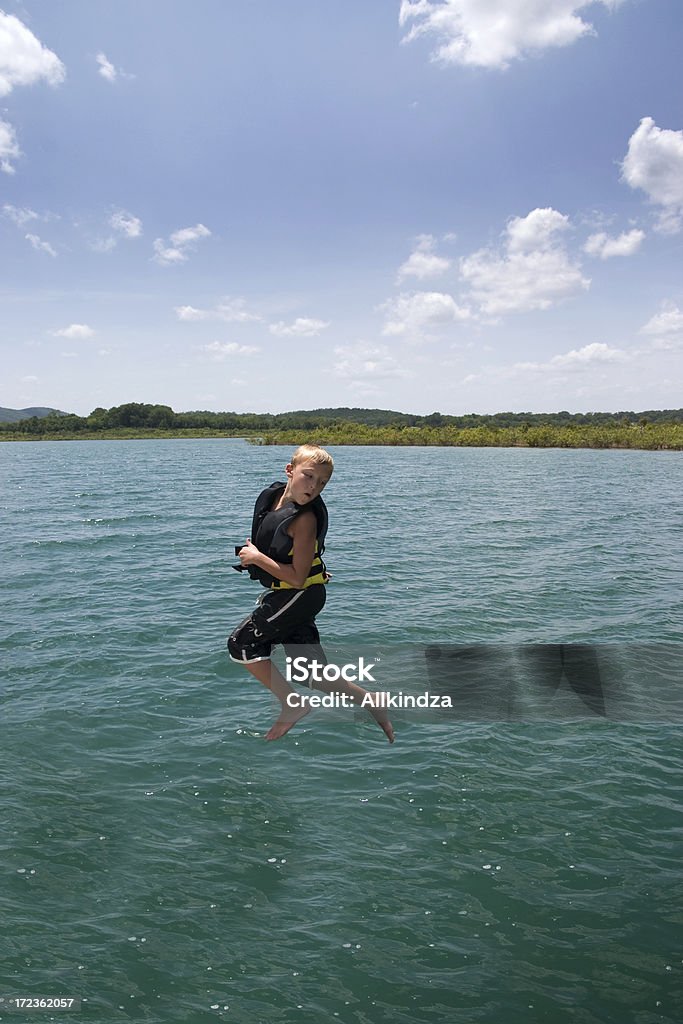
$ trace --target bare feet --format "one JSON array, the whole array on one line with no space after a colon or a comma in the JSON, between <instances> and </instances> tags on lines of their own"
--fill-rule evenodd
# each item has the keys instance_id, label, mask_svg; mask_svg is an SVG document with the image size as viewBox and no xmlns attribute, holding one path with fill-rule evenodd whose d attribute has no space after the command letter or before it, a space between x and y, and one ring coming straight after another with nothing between
<instances>
[{"instance_id":1,"label":"bare feet","mask_svg":"<svg viewBox=\"0 0 683 1024\"><path fill-rule=\"evenodd\" d=\"M291 708L285 705L282 706L281 713L276 721L266 734L264 738L269 741L277 740L283 736L300 720L311 711L310 705L302 701L301 705L295 708Z\"/></svg>"},{"instance_id":2,"label":"bare feet","mask_svg":"<svg viewBox=\"0 0 683 1024\"><path fill-rule=\"evenodd\" d=\"M386 735L389 742L393 744L395 737L393 727L386 711L383 706L383 691L379 691L373 695L373 703L369 705L369 712Z\"/></svg>"},{"instance_id":3,"label":"bare feet","mask_svg":"<svg viewBox=\"0 0 683 1024\"><path fill-rule=\"evenodd\" d=\"M393 727L386 713L376 709L371 709L371 714L377 723L386 735L389 742L393 743L395 739Z\"/></svg>"}]
</instances>

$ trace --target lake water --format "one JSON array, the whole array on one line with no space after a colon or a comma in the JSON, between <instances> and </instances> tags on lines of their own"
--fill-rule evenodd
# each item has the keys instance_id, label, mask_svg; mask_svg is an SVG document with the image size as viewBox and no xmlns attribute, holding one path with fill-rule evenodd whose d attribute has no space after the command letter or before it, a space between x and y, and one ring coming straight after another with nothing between
<instances>
[{"instance_id":1,"label":"lake water","mask_svg":"<svg viewBox=\"0 0 683 1024\"><path fill-rule=\"evenodd\" d=\"M515 713L507 696L484 707L472 691L467 717L398 715L395 745L361 715L314 713L277 744L262 741L276 713L271 696L225 656L225 637L255 600L260 587L231 570L232 547L247 536L255 494L281 474L290 451L219 440L0 444L0 525L3 540L2 693L2 948L0 1020L12 996L69 996L82 1000L80 1012L41 1013L41 1019L260 1024L391 1024L679 1023L683 1018L683 759L675 664L683 637L682 530L683 459L674 453L539 450L340 448L326 498L331 517L326 560L334 576L319 627L327 644L405 653L414 684L433 684L423 652L468 652L490 686L496 657L515 680ZM642 661L630 684L636 704L614 703L603 716L566 688L545 695L541 714L525 700L537 652L596 653L604 680Z\"/></svg>"}]
</instances>

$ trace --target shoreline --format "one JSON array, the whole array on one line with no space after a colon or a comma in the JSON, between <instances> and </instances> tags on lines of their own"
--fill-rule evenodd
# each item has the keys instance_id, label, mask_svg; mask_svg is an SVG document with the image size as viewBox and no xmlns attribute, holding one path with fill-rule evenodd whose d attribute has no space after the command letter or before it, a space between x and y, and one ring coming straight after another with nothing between
<instances>
[{"instance_id":1,"label":"shoreline","mask_svg":"<svg viewBox=\"0 0 683 1024\"><path fill-rule=\"evenodd\" d=\"M114 428L110 430L29 434L0 430L0 442L13 442L208 439L241 440L259 446L299 445L314 435L319 443L330 446L411 447L540 448L545 449L683 451L683 425L676 422L643 426L590 427L568 427L534 426L525 430L513 427L492 429L479 427L450 430L435 428L374 429L355 425L340 429L320 427L310 431L288 431L259 434L236 433L205 428L188 428L177 430Z\"/></svg>"}]
</instances>

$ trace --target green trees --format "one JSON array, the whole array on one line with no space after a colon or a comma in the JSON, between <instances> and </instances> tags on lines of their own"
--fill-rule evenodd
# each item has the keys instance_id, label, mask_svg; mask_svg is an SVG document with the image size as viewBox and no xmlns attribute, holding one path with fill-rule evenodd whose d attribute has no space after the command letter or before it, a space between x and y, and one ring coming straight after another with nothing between
<instances>
[{"instance_id":1,"label":"green trees","mask_svg":"<svg viewBox=\"0 0 683 1024\"><path fill-rule=\"evenodd\" d=\"M97 407L86 417L57 413L0 424L0 439L55 439L111 437L244 436L264 444L297 444L310 439L329 444L350 445L608 448L683 449L683 410L575 414L564 411L554 414L510 413L452 416L436 412L424 417L373 409L325 409L274 414L195 411L176 413L168 405L129 403L107 409Z\"/></svg>"}]
</instances>

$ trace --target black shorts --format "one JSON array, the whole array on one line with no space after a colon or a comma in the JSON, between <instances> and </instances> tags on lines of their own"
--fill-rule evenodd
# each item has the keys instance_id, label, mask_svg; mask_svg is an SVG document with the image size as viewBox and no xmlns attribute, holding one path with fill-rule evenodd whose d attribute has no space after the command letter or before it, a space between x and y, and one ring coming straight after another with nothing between
<instances>
[{"instance_id":1,"label":"black shorts","mask_svg":"<svg viewBox=\"0 0 683 1024\"><path fill-rule=\"evenodd\" d=\"M320 638L314 619L324 606L326 598L326 585L315 584L303 590L269 590L261 596L254 611L233 630L227 642L230 659L245 664L270 659L272 647L281 643L287 652L288 646L310 648L310 656L324 662L324 656L320 643Z\"/></svg>"}]
</instances>

